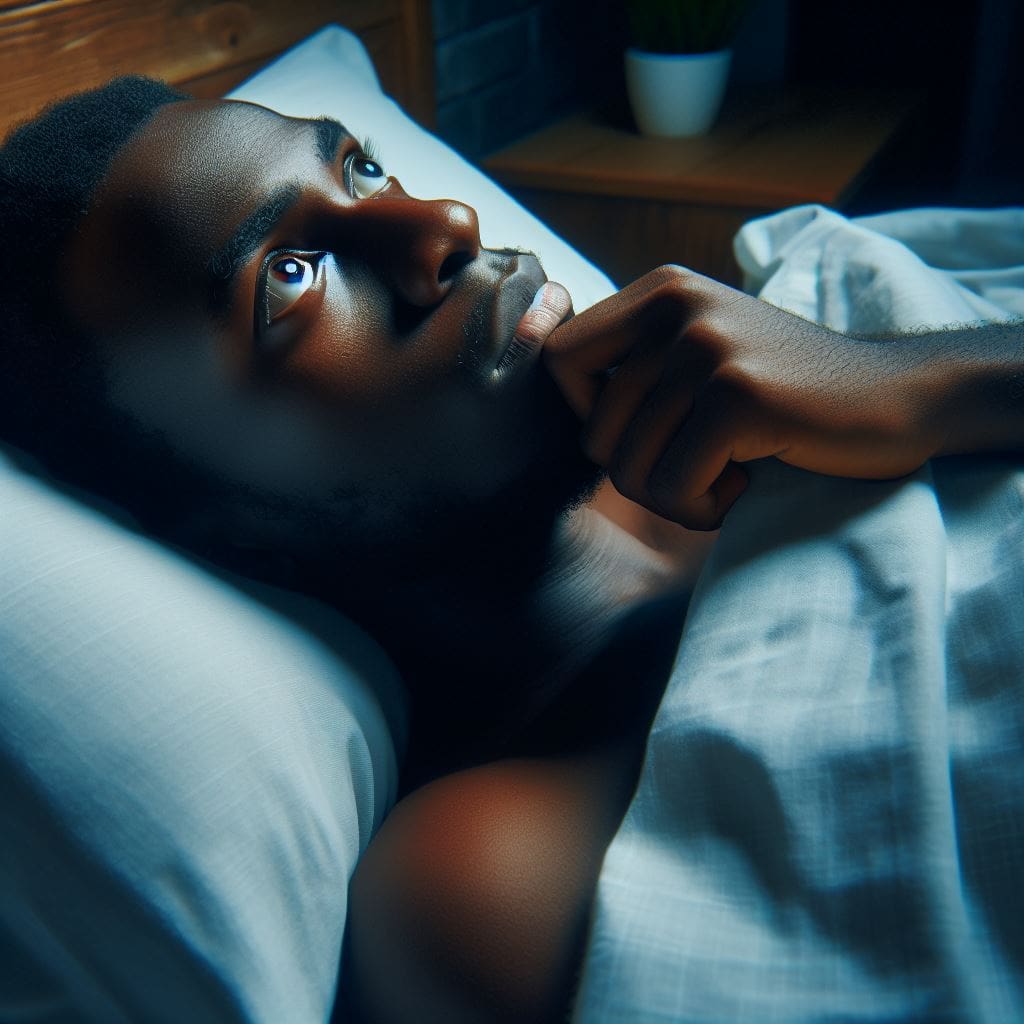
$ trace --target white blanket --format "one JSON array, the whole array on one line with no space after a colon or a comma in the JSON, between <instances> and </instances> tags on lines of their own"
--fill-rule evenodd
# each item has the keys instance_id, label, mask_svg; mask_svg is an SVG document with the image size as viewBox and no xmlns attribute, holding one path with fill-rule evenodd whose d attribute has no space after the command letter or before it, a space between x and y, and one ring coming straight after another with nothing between
<instances>
[{"instance_id":1,"label":"white blanket","mask_svg":"<svg viewBox=\"0 0 1024 1024\"><path fill-rule=\"evenodd\" d=\"M751 487L731 513L695 595L670 685L655 721L637 794L605 860L575 1017L576 1022L1024 1021L1024 459L946 458L896 482L834 481L769 461L752 465ZM863 333L1024 315L1024 211L918 211L850 221L818 207L804 207L749 224L736 241L749 284L771 301L840 329Z\"/></svg>"}]
</instances>

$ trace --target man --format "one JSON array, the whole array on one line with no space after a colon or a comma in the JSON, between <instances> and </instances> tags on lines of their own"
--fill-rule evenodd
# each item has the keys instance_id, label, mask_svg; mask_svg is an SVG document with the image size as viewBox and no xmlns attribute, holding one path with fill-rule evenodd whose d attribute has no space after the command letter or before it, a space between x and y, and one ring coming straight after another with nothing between
<instances>
[{"instance_id":1,"label":"man","mask_svg":"<svg viewBox=\"0 0 1024 1024\"><path fill-rule=\"evenodd\" d=\"M715 528L746 486L742 462L772 456L818 473L896 477L941 454L1019 448L1022 424L1020 331L1004 327L871 341L843 337L676 267L660 268L573 319L567 295L529 254L481 249L474 211L453 200L413 200L337 122L291 120L248 104L189 101L151 82L124 80L48 114L13 137L0 157L5 245L4 436L125 504L157 532L243 570L337 603L376 635L396 660L415 698L415 721L406 788L427 782L397 807L367 855L353 885L349 971L363 1015L378 1020L548 1020L562 1012L570 997L599 862L632 793L647 727L670 669L686 603L650 552L579 505L604 467L622 493L689 527Z\"/></svg>"}]
</instances>

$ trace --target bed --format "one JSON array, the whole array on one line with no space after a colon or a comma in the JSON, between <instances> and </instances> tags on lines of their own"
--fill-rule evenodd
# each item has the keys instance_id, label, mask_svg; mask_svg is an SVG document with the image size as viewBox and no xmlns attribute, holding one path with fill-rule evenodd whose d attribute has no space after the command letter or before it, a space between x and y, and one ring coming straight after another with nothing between
<instances>
[{"instance_id":1,"label":"bed","mask_svg":"<svg viewBox=\"0 0 1024 1024\"><path fill-rule=\"evenodd\" d=\"M343 0L308 0L282 5L265 0L239 2L154 0L141 6L129 0L62 0L56 3L5 3L0 11L0 65L3 69L4 92L0 104L0 134L53 98L102 83L115 74L138 73L164 79L199 97L220 97L289 47L328 23L343 24L358 35L370 55L385 90L419 121L429 127L434 117L433 56L430 4L427 0L383 0L369 4Z\"/></svg>"},{"instance_id":2,"label":"bed","mask_svg":"<svg viewBox=\"0 0 1024 1024\"><path fill-rule=\"evenodd\" d=\"M1018 456L938 458L898 481L855 481L816 476L771 460L752 464L751 490L726 521L693 596L670 685L653 724L638 792L603 863L576 1021L1010 1021L1024 1013L1024 467ZM744 225L734 244L750 290L809 319L867 335L1024 318L1024 210L918 209L851 220L812 205Z\"/></svg>"},{"instance_id":3,"label":"bed","mask_svg":"<svg viewBox=\"0 0 1024 1024\"><path fill-rule=\"evenodd\" d=\"M341 614L291 593L254 585L154 542L117 508L55 482L24 452L0 444L0 1003L0 1020L323 1022L334 1006L351 870L395 798L407 716L407 696L386 654ZM463 197L480 210L485 242L528 246L587 304L611 292L612 282L408 116L431 119L429 3L296 3L279 10L269 3L150 4L136 19L123 2L7 5L0 14L4 125L13 123L70 89L93 85L117 71L161 75L206 95L237 86L235 95L298 115L334 114L360 135L370 135L414 194ZM328 23L345 19L356 31Z\"/></svg>"},{"instance_id":4,"label":"bed","mask_svg":"<svg viewBox=\"0 0 1024 1024\"><path fill-rule=\"evenodd\" d=\"M574 1017L580 1022L771 1020L1013 1020L1024 1014L1024 758L1024 475L1018 461L949 459L895 483L832 481L770 463L755 467L751 490L729 519L695 593L672 681L654 725L637 794L603 866ZM326 1021L334 1004L350 871L393 801L406 726L406 695L385 653L333 609L235 578L149 540L115 508L56 484L23 453L6 447L0 458L0 1021ZM270 3L154 3L130 23L122 1L6 6L0 16L5 124L69 89L128 69L163 75L205 94L226 92L294 114L332 114L378 141L383 161L420 197L454 194L478 208L484 244L531 247L582 309L613 291L610 280L402 112L431 123L429 4L294 3L280 19ZM736 242L749 290L837 329L874 331L1024 317L1024 211L917 211L855 221L809 206L748 225Z\"/></svg>"}]
</instances>

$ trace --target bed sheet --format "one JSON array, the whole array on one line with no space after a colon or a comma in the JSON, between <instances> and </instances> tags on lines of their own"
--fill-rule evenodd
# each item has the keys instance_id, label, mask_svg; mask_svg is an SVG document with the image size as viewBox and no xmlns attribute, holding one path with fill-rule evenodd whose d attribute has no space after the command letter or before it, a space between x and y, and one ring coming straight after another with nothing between
<instances>
[{"instance_id":1,"label":"bed sheet","mask_svg":"<svg viewBox=\"0 0 1024 1024\"><path fill-rule=\"evenodd\" d=\"M652 730L638 791L604 862L574 1020L578 1022L733 1021L999 1021L1024 1019L1024 467L1018 458L937 459L906 479L883 482L832 480L766 460L751 466L751 485L728 519L693 599L672 678ZM806 207L747 225L736 241L748 282L771 301L841 329L868 331L1018 317L1024 310L1024 211L917 211L851 222L821 207Z\"/></svg>"}]
</instances>

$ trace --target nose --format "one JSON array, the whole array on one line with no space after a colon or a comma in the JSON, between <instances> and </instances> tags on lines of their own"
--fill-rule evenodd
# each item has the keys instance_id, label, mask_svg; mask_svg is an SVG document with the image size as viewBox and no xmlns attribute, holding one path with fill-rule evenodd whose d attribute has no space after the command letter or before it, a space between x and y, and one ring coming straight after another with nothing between
<instances>
[{"instance_id":1,"label":"nose","mask_svg":"<svg viewBox=\"0 0 1024 1024\"><path fill-rule=\"evenodd\" d=\"M362 256L367 257L378 271L386 276L401 298L411 305L423 307L436 305L444 298L459 270L478 256L480 249L479 225L476 213L471 207L454 200L421 200L408 197L393 180L384 193L364 199L355 206L348 228L358 221L359 230L348 233L351 241L358 237Z\"/></svg>"}]
</instances>

